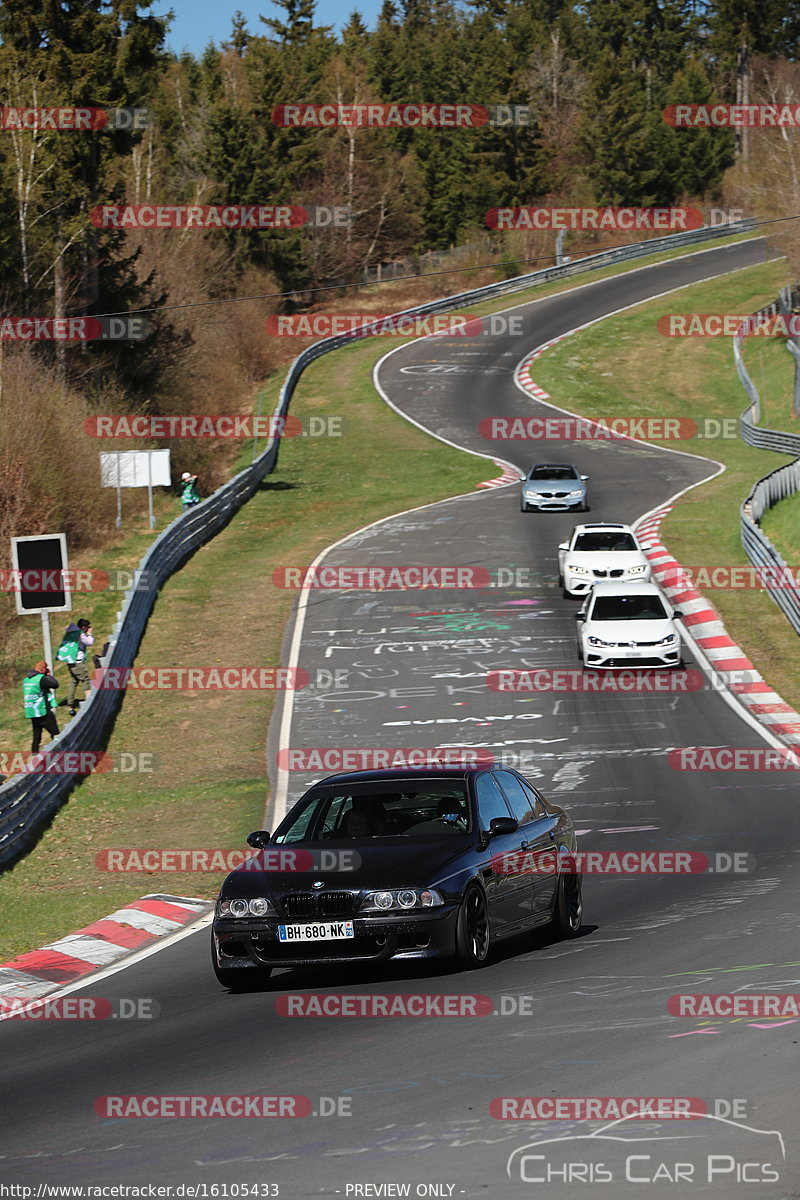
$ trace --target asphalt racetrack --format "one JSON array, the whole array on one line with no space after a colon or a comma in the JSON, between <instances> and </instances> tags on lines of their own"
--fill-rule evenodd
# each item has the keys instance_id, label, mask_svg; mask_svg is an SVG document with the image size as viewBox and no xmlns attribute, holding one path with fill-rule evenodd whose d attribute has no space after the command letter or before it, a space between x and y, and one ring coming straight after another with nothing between
<instances>
[{"instance_id":1,"label":"asphalt racetrack","mask_svg":"<svg viewBox=\"0 0 800 1200\"><path fill-rule=\"evenodd\" d=\"M738 851L756 856L749 872L585 878L583 934L567 944L540 934L503 943L486 969L466 974L442 964L404 964L375 971L277 972L265 992L233 996L219 987L210 969L207 927L73 994L149 1002L153 1019L0 1021L3 1083L0 1180L37 1189L40 1184L196 1186L173 1195L564 1197L721 1196L773 1200L799 1192L798 1022L746 1016L673 1016L668 998L684 993L800 993L796 940L800 818L796 772L677 771L669 752L682 747L767 747L716 690L604 694L568 690L519 695L487 689L487 672L501 667L577 669L574 611L556 584L556 548L578 519L631 521L717 469L703 460L631 443L487 442L477 431L482 419L548 412L513 384L514 367L527 351L586 321L682 285L764 260L764 242L751 241L676 259L523 307L524 336L426 339L385 357L377 373L381 389L401 411L452 441L527 468L536 460L571 460L590 476L590 515L520 513L518 486L475 493L384 522L340 544L324 561L344 566L482 567L499 586L452 590L314 591L304 611L298 661L320 685L298 692L270 732L269 757L280 804L294 800L320 771L274 769L280 749L466 747L504 756L572 814L584 850L703 851L722 866ZM277 1011L285 993L368 996L392 993L490 996L495 1016L289 1017ZM101 1096L308 1096L310 1116L109 1118ZM531 1121L501 1098L691 1098L698 1120L586 1121L577 1105L555 1120ZM326 687L323 669L344 685Z\"/></svg>"}]
</instances>

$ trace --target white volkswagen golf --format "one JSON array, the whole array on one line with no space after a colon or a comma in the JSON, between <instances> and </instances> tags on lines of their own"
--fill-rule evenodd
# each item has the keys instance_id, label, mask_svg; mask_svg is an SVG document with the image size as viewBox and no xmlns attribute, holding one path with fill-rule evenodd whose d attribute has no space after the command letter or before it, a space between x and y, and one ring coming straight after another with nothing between
<instances>
[{"instance_id":1,"label":"white volkswagen golf","mask_svg":"<svg viewBox=\"0 0 800 1200\"><path fill-rule=\"evenodd\" d=\"M620 667L678 667L682 665L680 637L674 621L682 617L681 612L672 609L654 583L597 582L575 616L578 623L578 654L585 667L613 668Z\"/></svg>"},{"instance_id":2,"label":"white volkswagen golf","mask_svg":"<svg viewBox=\"0 0 800 1200\"><path fill-rule=\"evenodd\" d=\"M650 581L651 567L631 527L627 524L604 522L577 525L569 541L558 546L559 582L564 598L585 596L597 582L606 580L629 581Z\"/></svg>"}]
</instances>

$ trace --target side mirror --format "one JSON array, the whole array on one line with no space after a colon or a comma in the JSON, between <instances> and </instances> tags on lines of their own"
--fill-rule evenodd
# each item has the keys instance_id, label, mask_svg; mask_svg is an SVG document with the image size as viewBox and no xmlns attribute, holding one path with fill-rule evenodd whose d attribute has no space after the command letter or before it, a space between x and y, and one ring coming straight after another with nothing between
<instances>
[{"instance_id":1,"label":"side mirror","mask_svg":"<svg viewBox=\"0 0 800 1200\"><path fill-rule=\"evenodd\" d=\"M569 543L568 542L564 542L559 544L558 549L566 551L569 547Z\"/></svg>"},{"instance_id":2,"label":"side mirror","mask_svg":"<svg viewBox=\"0 0 800 1200\"><path fill-rule=\"evenodd\" d=\"M591 478L587 475L584 474L580 476L581 481L586 482Z\"/></svg>"},{"instance_id":3,"label":"side mirror","mask_svg":"<svg viewBox=\"0 0 800 1200\"><path fill-rule=\"evenodd\" d=\"M680 610L676 610L672 613L673 619L683 619L683 614Z\"/></svg>"},{"instance_id":4,"label":"side mirror","mask_svg":"<svg viewBox=\"0 0 800 1200\"><path fill-rule=\"evenodd\" d=\"M247 836L246 843L254 849L262 849L267 846L271 835L268 831L261 830L253 832Z\"/></svg>"},{"instance_id":5,"label":"side mirror","mask_svg":"<svg viewBox=\"0 0 800 1200\"><path fill-rule=\"evenodd\" d=\"M519 823L515 818L509 817L496 817L491 820L488 833L490 837L502 836L512 834L519 828Z\"/></svg>"},{"instance_id":6,"label":"side mirror","mask_svg":"<svg viewBox=\"0 0 800 1200\"><path fill-rule=\"evenodd\" d=\"M585 621L587 615L581 611L574 613L576 621Z\"/></svg>"}]
</instances>

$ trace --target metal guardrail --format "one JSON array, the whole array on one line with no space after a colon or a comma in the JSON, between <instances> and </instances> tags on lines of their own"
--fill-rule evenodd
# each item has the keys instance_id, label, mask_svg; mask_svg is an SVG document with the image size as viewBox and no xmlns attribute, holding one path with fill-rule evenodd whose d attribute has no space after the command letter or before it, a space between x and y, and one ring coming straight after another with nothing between
<instances>
[{"instance_id":1,"label":"metal guardrail","mask_svg":"<svg viewBox=\"0 0 800 1200\"><path fill-rule=\"evenodd\" d=\"M751 562L763 570L761 578L764 587L789 620L795 631L800 635L800 593L789 585L791 578L790 568L759 526L763 514L780 501L800 491L800 457L793 462L782 466L758 481L740 508L740 528L742 545ZM738 376L751 401L740 417L740 436L750 446L789 455L800 456L800 434L763 428L758 425L761 414L760 395L745 367L741 350L744 335L736 334L733 340L734 359ZM782 294L778 300L757 311L751 319L756 324L760 318L789 313L788 295Z\"/></svg>"},{"instance_id":2,"label":"metal guardrail","mask_svg":"<svg viewBox=\"0 0 800 1200\"><path fill-rule=\"evenodd\" d=\"M741 534L743 546L751 561L759 568L763 568L760 578L764 586L788 618L796 632L800 633L800 592L797 588L792 570L758 526L763 513L782 500L800 491L800 459L777 469L757 482L753 490L742 505Z\"/></svg>"},{"instance_id":3,"label":"metal guardrail","mask_svg":"<svg viewBox=\"0 0 800 1200\"><path fill-rule=\"evenodd\" d=\"M109 669L124 670L132 666L160 587L197 549L211 539L245 503L277 462L278 440L273 438L254 462L199 505L177 518L160 534L140 563L138 584L127 592L104 664ZM753 230L756 221L749 219L732 224L674 234L605 251L567 264L549 267L405 310L395 316L444 312L469 304L519 291L550 280L562 279L665 250L687 247ZM62 774L21 774L0 785L0 872L21 859L30 849L74 788L79 776ZM96 753L105 746L125 691L95 689L68 726L45 749L47 753ZM308 348L294 360L284 381L274 416L285 416L299 378L308 365L321 356L370 335L368 326L363 330L321 340Z\"/></svg>"}]
</instances>

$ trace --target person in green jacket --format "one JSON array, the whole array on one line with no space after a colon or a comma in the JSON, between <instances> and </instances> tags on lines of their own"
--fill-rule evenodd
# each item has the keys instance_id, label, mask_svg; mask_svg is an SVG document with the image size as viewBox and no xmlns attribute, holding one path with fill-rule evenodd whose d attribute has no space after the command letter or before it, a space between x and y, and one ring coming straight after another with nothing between
<instances>
[{"instance_id":1,"label":"person in green jacket","mask_svg":"<svg viewBox=\"0 0 800 1200\"><path fill-rule=\"evenodd\" d=\"M43 660L39 660L23 679L23 700L25 717L31 720L32 732L32 743L31 750L34 754L38 752L43 730L47 731L52 739L58 735L59 731L54 711L56 705L55 690L59 685L58 681L50 672L50 668Z\"/></svg>"},{"instance_id":2,"label":"person in green jacket","mask_svg":"<svg viewBox=\"0 0 800 1200\"><path fill-rule=\"evenodd\" d=\"M84 618L75 623L69 623L56 655L56 660L66 663L70 677L70 684L66 701L69 706L70 716L76 715L78 705L83 703L91 686L86 659L87 647L94 644L91 621ZM76 689L80 689L80 693L76 698Z\"/></svg>"},{"instance_id":3,"label":"person in green jacket","mask_svg":"<svg viewBox=\"0 0 800 1200\"><path fill-rule=\"evenodd\" d=\"M192 475L188 471L183 473L181 480L181 501L185 512L202 500L196 485L197 481L197 475Z\"/></svg>"}]
</instances>

